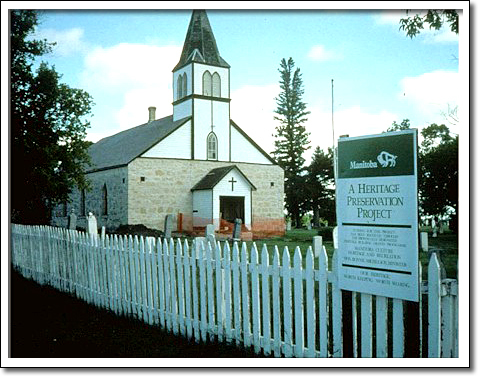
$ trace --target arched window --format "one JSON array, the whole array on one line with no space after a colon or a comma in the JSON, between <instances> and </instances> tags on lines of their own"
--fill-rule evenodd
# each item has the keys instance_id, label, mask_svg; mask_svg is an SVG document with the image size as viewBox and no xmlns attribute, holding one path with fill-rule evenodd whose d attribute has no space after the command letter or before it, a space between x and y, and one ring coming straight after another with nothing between
<instances>
[{"instance_id":1,"label":"arched window","mask_svg":"<svg viewBox=\"0 0 478 376\"><path fill-rule=\"evenodd\" d=\"M208 134L207 141L207 159L212 160L217 160L218 156L217 155L218 144L217 140L217 136L212 132Z\"/></svg>"},{"instance_id":2,"label":"arched window","mask_svg":"<svg viewBox=\"0 0 478 376\"><path fill-rule=\"evenodd\" d=\"M183 83L183 79L182 75L179 75L177 81L177 98L178 100L182 98Z\"/></svg>"},{"instance_id":3,"label":"arched window","mask_svg":"<svg viewBox=\"0 0 478 376\"><path fill-rule=\"evenodd\" d=\"M203 75L203 95L210 96L212 95L212 79L211 75L209 71L205 71Z\"/></svg>"},{"instance_id":4,"label":"arched window","mask_svg":"<svg viewBox=\"0 0 478 376\"><path fill-rule=\"evenodd\" d=\"M105 183L102 189L102 215L104 215L104 216L108 215L108 207L107 192L107 188Z\"/></svg>"},{"instance_id":5,"label":"arched window","mask_svg":"<svg viewBox=\"0 0 478 376\"><path fill-rule=\"evenodd\" d=\"M213 74L212 79L212 96L216 97L220 97L221 95L221 80L219 75L217 72Z\"/></svg>"},{"instance_id":6,"label":"arched window","mask_svg":"<svg viewBox=\"0 0 478 376\"><path fill-rule=\"evenodd\" d=\"M85 189L82 189L80 195L80 215L82 216L86 216L86 198Z\"/></svg>"},{"instance_id":7,"label":"arched window","mask_svg":"<svg viewBox=\"0 0 478 376\"><path fill-rule=\"evenodd\" d=\"M183 75L182 81L183 79L183 83L182 94L183 96L187 96L187 76L185 72Z\"/></svg>"}]
</instances>

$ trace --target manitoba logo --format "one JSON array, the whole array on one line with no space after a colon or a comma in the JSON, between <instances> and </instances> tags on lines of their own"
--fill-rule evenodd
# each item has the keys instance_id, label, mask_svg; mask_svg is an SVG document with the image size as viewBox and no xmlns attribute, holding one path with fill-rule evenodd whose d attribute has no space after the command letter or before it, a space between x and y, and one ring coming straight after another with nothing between
<instances>
[{"instance_id":1,"label":"manitoba logo","mask_svg":"<svg viewBox=\"0 0 478 376\"><path fill-rule=\"evenodd\" d=\"M395 167L396 163L396 160L397 156L384 151L382 151L377 157L378 162L379 162L382 167Z\"/></svg>"}]
</instances>

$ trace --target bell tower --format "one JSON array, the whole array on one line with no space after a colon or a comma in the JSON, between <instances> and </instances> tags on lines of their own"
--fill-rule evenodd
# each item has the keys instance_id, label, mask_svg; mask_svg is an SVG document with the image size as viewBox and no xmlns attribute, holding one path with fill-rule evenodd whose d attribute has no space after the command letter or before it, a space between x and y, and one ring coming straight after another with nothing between
<instances>
[{"instance_id":1,"label":"bell tower","mask_svg":"<svg viewBox=\"0 0 478 376\"><path fill-rule=\"evenodd\" d=\"M173 117L175 121L191 116L191 132L192 148L191 153L192 159L230 161L230 142L231 136L230 113L230 66L220 55L216 43L206 12L202 10L194 10L192 14L179 63L173 68Z\"/></svg>"}]
</instances>

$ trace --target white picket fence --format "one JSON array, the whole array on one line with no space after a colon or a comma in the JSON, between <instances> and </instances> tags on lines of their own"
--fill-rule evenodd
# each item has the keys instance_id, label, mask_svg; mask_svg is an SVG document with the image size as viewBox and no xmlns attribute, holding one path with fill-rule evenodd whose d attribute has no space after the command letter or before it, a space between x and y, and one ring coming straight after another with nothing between
<instances>
[{"instance_id":1,"label":"white picket fence","mask_svg":"<svg viewBox=\"0 0 478 376\"><path fill-rule=\"evenodd\" d=\"M211 247L210 243L195 240L190 247L189 242L127 236L107 236L103 238L72 230L42 226L28 226L12 224L11 229L12 264L23 276L74 295L96 306L109 309L120 315L130 315L196 341L223 341L254 348L255 352L278 357L343 357L342 318L342 292L337 286L336 268L329 269L328 257L323 246L315 250L310 247L306 252L304 268L300 248L295 249L292 261L287 247L280 253L275 245L271 251L264 245L259 253L254 243L248 250L245 243L233 245L231 250L228 242L219 242ZM403 357L405 352L404 317L404 301L365 294L352 293L353 351L355 357ZM428 352L419 356L438 357L458 357L458 285L456 280L443 279L439 260L434 252L430 260L428 271L428 282L421 282L422 297L428 296L427 316L420 302L419 320L428 322ZM420 329L420 342L423 335Z\"/></svg>"}]
</instances>

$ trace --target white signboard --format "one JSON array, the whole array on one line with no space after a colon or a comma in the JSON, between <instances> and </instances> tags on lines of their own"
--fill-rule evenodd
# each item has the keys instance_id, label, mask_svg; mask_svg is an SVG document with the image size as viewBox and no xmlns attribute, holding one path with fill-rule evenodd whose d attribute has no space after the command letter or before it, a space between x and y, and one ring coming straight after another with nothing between
<instances>
[{"instance_id":1,"label":"white signboard","mask_svg":"<svg viewBox=\"0 0 478 376\"><path fill-rule=\"evenodd\" d=\"M337 171L337 212L339 259L339 285L342 289L413 301L419 301L418 250L417 146L417 130L398 131L378 135L339 139L337 152L338 156Z\"/></svg>"}]
</instances>

